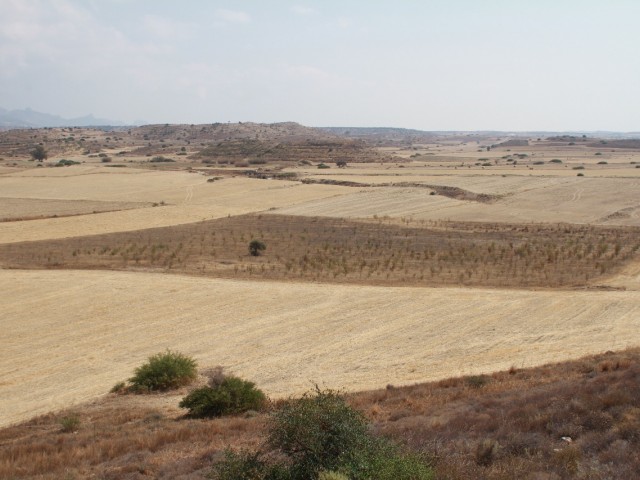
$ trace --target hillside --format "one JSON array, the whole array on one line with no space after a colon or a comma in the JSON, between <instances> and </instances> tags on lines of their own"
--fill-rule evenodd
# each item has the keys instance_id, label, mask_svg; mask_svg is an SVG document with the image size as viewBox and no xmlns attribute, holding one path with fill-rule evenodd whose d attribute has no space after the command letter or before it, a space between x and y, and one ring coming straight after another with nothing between
<instances>
[{"instance_id":1,"label":"hillside","mask_svg":"<svg viewBox=\"0 0 640 480\"><path fill-rule=\"evenodd\" d=\"M144 157L158 155L168 156L183 163L257 164L264 164L273 162L296 163L301 161L314 162L334 162L338 160L349 162L377 162L391 159L391 155L384 155L375 151L362 140L340 137L318 129L303 126L293 122L271 124L241 123L221 123L198 125L147 125L139 127L126 127L15 129L0 132L0 157L29 157L29 153L36 144L42 144L51 158L65 156L86 157L106 153L119 159L138 161Z\"/></svg>"},{"instance_id":2,"label":"hillside","mask_svg":"<svg viewBox=\"0 0 640 480\"><path fill-rule=\"evenodd\" d=\"M9 111L5 109L0 108L0 127L9 128L34 128L57 127L65 127L74 126L83 127L109 125L123 125L123 123L118 121L101 118L97 118L90 114L85 116L68 119L60 116L39 112L29 108Z\"/></svg>"},{"instance_id":3,"label":"hillside","mask_svg":"<svg viewBox=\"0 0 640 480\"><path fill-rule=\"evenodd\" d=\"M632 479L640 469L640 349L612 352L525 370L515 365L508 370L488 375L459 377L399 388L389 385L384 389L352 394L347 399L373 423L373 432L401 443L411 450L422 453L436 470L436 478L464 480L501 479L555 480L562 479ZM187 419L177 405L188 389L172 393L145 395L108 395L90 404L42 416L25 423L0 430L0 478L43 479L76 478L137 479L149 478L194 480L208 478L213 464L221 459L224 448L255 450L261 446L268 413L208 420ZM77 431L63 432L63 421L70 418L78 419Z\"/></svg>"}]
</instances>

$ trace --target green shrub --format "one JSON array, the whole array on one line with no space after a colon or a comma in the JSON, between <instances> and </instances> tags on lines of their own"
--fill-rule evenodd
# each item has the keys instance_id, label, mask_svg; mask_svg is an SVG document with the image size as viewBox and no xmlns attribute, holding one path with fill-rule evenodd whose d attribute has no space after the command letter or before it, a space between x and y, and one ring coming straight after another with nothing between
<instances>
[{"instance_id":1,"label":"green shrub","mask_svg":"<svg viewBox=\"0 0 640 480\"><path fill-rule=\"evenodd\" d=\"M485 375L474 375L466 377L466 384L473 388L480 388L487 384L488 383L490 379Z\"/></svg>"},{"instance_id":2,"label":"green shrub","mask_svg":"<svg viewBox=\"0 0 640 480\"><path fill-rule=\"evenodd\" d=\"M342 397L335 392L318 390L315 395L306 394L302 398L289 401L274 413L271 419L268 442L271 446L280 450L293 460L293 478L316 478L321 470L334 470L350 461L356 451L365 447L368 441L368 432L366 420L361 413L348 406Z\"/></svg>"},{"instance_id":3,"label":"green shrub","mask_svg":"<svg viewBox=\"0 0 640 480\"><path fill-rule=\"evenodd\" d=\"M319 169L328 169L331 167L323 163L321 163L316 167Z\"/></svg>"},{"instance_id":4,"label":"green shrub","mask_svg":"<svg viewBox=\"0 0 640 480\"><path fill-rule=\"evenodd\" d=\"M80 419L78 415L74 414L64 417L60 421L61 431L65 433L71 433L77 431L80 425Z\"/></svg>"},{"instance_id":5,"label":"green shrub","mask_svg":"<svg viewBox=\"0 0 640 480\"><path fill-rule=\"evenodd\" d=\"M363 415L349 406L341 395L331 390L323 391L318 390L313 394L306 394L302 398L284 402L272 415L268 425L268 436L266 444L268 455L263 456L259 453L227 452L225 459L214 467L214 478L219 480L244 479L269 480L371 480L429 480L433 478L433 472L424 459L417 455L403 452L400 448L381 438L373 436Z\"/></svg>"},{"instance_id":6,"label":"green shrub","mask_svg":"<svg viewBox=\"0 0 640 480\"><path fill-rule=\"evenodd\" d=\"M76 165L80 164L80 162L71 160L61 159L55 165L56 167L60 167L67 166Z\"/></svg>"},{"instance_id":7,"label":"green shrub","mask_svg":"<svg viewBox=\"0 0 640 480\"><path fill-rule=\"evenodd\" d=\"M324 471L319 473L318 480L351 480L347 476L341 473L332 471Z\"/></svg>"},{"instance_id":8,"label":"green shrub","mask_svg":"<svg viewBox=\"0 0 640 480\"><path fill-rule=\"evenodd\" d=\"M179 407L188 409L190 417L214 417L242 413L251 410L260 410L266 402L266 398L263 392L255 387L254 383L231 376L226 376L218 386L205 386L192 391L180 402Z\"/></svg>"},{"instance_id":9,"label":"green shrub","mask_svg":"<svg viewBox=\"0 0 640 480\"><path fill-rule=\"evenodd\" d=\"M162 156L155 156L149 161L152 163L160 163L175 162L175 160Z\"/></svg>"},{"instance_id":10,"label":"green shrub","mask_svg":"<svg viewBox=\"0 0 640 480\"><path fill-rule=\"evenodd\" d=\"M139 392L173 389L191 383L197 376L196 364L195 360L180 353L168 350L165 352L156 354L148 358L147 362L135 370L134 375L130 380L133 390Z\"/></svg>"},{"instance_id":11,"label":"green shrub","mask_svg":"<svg viewBox=\"0 0 640 480\"><path fill-rule=\"evenodd\" d=\"M290 480L291 477L286 467L278 464L269 464L260 458L260 454L246 451L234 452L227 449L224 460L216 464L213 470L213 477L217 480Z\"/></svg>"},{"instance_id":12,"label":"green shrub","mask_svg":"<svg viewBox=\"0 0 640 480\"><path fill-rule=\"evenodd\" d=\"M121 381L117 383L111 388L110 393L120 394L125 393L127 389L126 384L126 383Z\"/></svg>"},{"instance_id":13,"label":"green shrub","mask_svg":"<svg viewBox=\"0 0 640 480\"><path fill-rule=\"evenodd\" d=\"M401 452L398 447L384 440L372 438L371 442L368 448L359 451L351 464L341 469L350 480L368 480L374 478L378 480L430 480L434 478L432 470L421 456L414 454Z\"/></svg>"},{"instance_id":14,"label":"green shrub","mask_svg":"<svg viewBox=\"0 0 640 480\"><path fill-rule=\"evenodd\" d=\"M250 255L254 256L258 256L260 255L262 251L266 250L266 246L262 241L255 239L250 242L248 247Z\"/></svg>"}]
</instances>

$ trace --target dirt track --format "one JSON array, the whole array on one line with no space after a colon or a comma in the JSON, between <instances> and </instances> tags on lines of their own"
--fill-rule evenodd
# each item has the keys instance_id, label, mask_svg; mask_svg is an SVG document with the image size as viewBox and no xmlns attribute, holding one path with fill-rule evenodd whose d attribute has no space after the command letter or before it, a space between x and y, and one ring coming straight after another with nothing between
<instances>
[{"instance_id":1,"label":"dirt track","mask_svg":"<svg viewBox=\"0 0 640 480\"><path fill-rule=\"evenodd\" d=\"M446 288L441 289L372 287L215 280L157 274L74 271L0 271L0 321L3 326L3 348L0 353L0 426L103 395L115 382L127 378L147 356L170 347L195 356L203 367L221 364L254 381L272 395L281 396L308 390L314 382L331 387L356 390L494 370L578 357L583 354L623 348L640 343L640 291L573 292L528 291Z\"/></svg>"}]
</instances>

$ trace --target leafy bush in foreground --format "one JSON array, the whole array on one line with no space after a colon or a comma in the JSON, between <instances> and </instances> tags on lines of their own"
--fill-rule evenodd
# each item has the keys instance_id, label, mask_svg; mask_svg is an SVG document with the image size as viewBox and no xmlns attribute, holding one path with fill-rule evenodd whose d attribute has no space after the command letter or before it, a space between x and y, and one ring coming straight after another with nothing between
<instances>
[{"instance_id":1,"label":"leafy bush in foreground","mask_svg":"<svg viewBox=\"0 0 640 480\"><path fill-rule=\"evenodd\" d=\"M182 408L189 409L189 417L214 417L245 412L251 410L260 410L266 402L266 397L262 391L256 388L254 383L231 376L226 376L218 385L201 387L188 394L178 405Z\"/></svg>"},{"instance_id":2,"label":"leafy bush in foreground","mask_svg":"<svg viewBox=\"0 0 640 480\"><path fill-rule=\"evenodd\" d=\"M243 479L272 480L348 479L353 480L429 480L433 478L432 469L417 455L404 453L398 447L383 439L373 436L363 415L348 405L342 396L330 390L324 391L317 390L314 395L308 394L299 399L286 402L272 414L269 424L267 446L285 456L287 460L280 463L262 457L261 453L227 452L226 458L215 466L213 474L219 480Z\"/></svg>"},{"instance_id":3,"label":"leafy bush in foreground","mask_svg":"<svg viewBox=\"0 0 640 480\"><path fill-rule=\"evenodd\" d=\"M197 365L195 359L177 352L168 351L156 354L148 358L147 362L135 370L134 375L130 380L133 390L139 392L174 389L192 382L197 377Z\"/></svg>"}]
</instances>

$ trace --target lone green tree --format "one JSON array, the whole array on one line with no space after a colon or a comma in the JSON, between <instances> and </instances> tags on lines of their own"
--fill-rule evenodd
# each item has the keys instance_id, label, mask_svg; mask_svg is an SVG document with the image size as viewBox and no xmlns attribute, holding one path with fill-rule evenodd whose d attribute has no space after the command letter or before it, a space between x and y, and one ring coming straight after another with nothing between
<instances>
[{"instance_id":1,"label":"lone green tree","mask_svg":"<svg viewBox=\"0 0 640 480\"><path fill-rule=\"evenodd\" d=\"M250 242L248 247L249 251L249 253L253 256L257 256L261 255L262 251L266 250L266 246L262 241L255 239Z\"/></svg>"},{"instance_id":2,"label":"lone green tree","mask_svg":"<svg viewBox=\"0 0 640 480\"><path fill-rule=\"evenodd\" d=\"M48 153L42 145L36 145L35 147L30 153L34 160L41 162L46 159L48 158Z\"/></svg>"}]
</instances>

